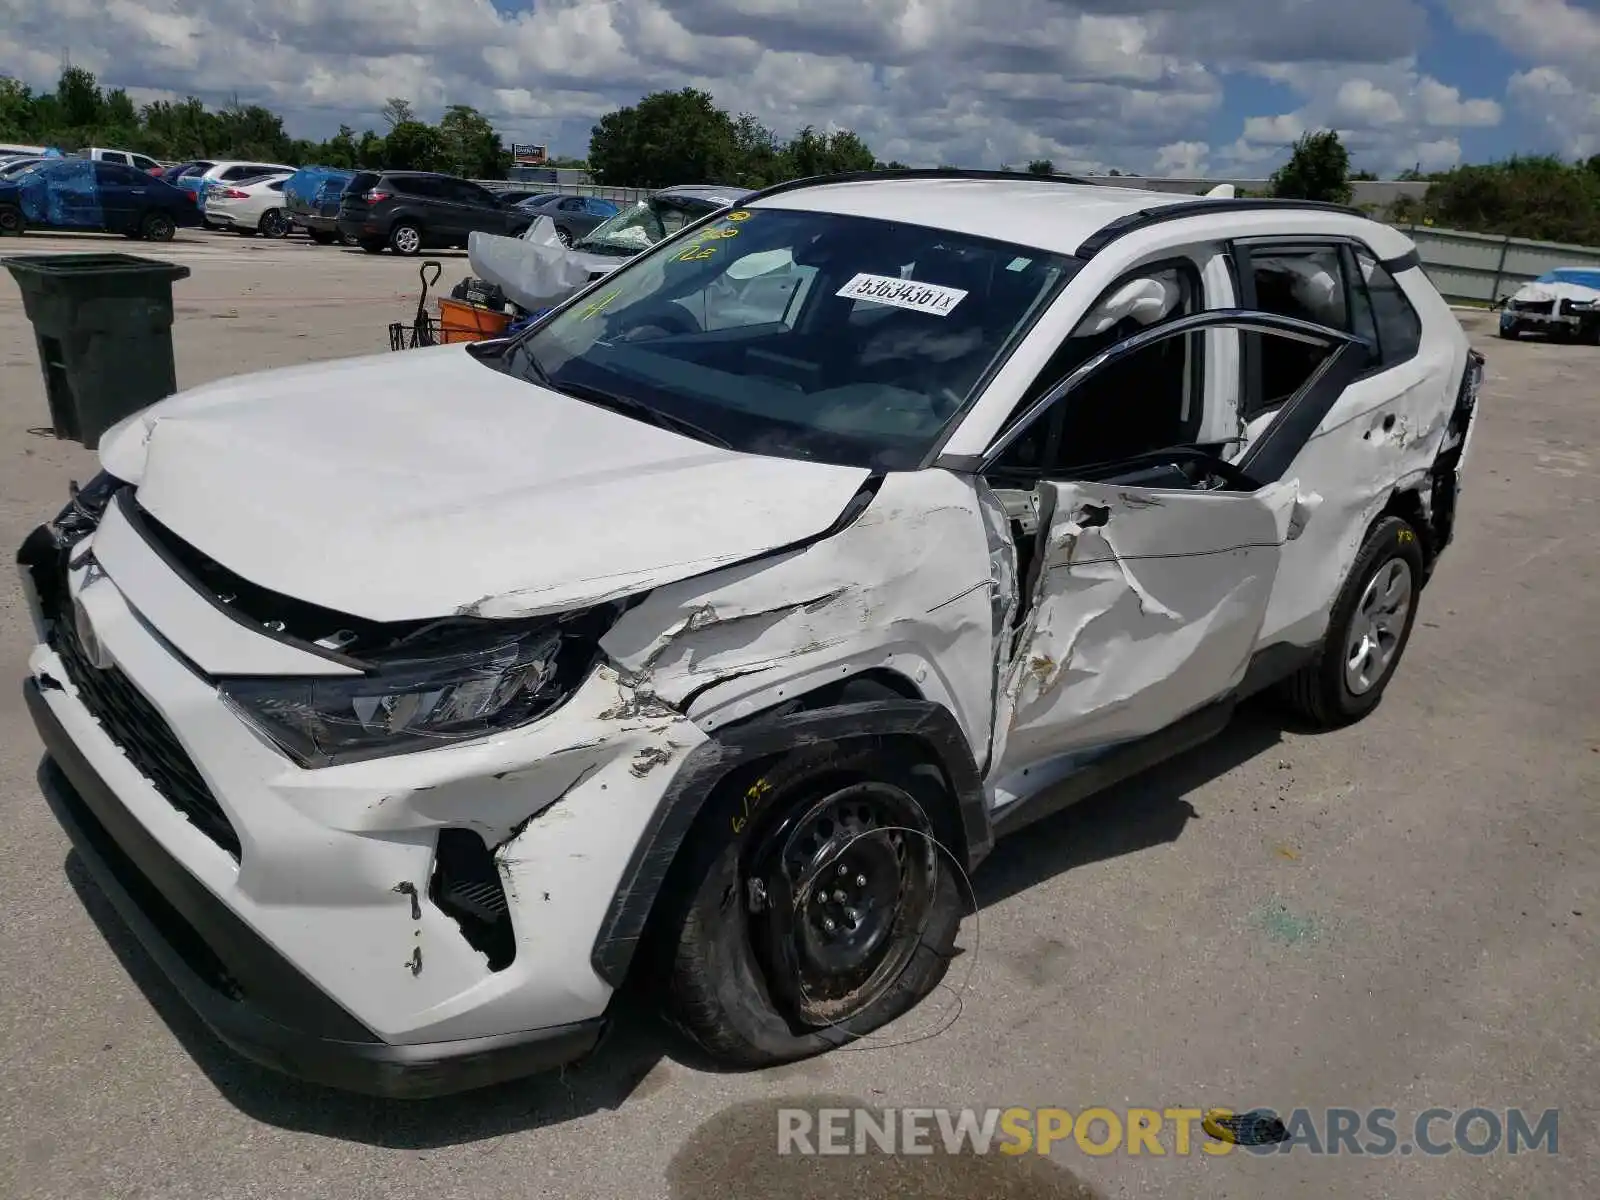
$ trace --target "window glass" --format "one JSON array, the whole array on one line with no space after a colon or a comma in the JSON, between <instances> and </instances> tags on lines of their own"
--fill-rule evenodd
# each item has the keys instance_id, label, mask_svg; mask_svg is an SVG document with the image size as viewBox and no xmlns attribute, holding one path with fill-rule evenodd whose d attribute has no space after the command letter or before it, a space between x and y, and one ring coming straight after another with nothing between
<instances>
[{"instance_id":1,"label":"window glass","mask_svg":"<svg viewBox=\"0 0 1600 1200\"><path fill-rule=\"evenodd\" d=\"M1351 332L1351 315L1348 308L1339 247L1331 246L1305 249L1263 249L1250 252L1257 309ZM1326 356L1324 348L1283 337L1264 337L1256 332L1243 335L1247 357L1259 374L1259 388L1255 396L1247 398L1243 414L1247 419L1284 403L1298 391Z\"/></svg>"},{"instance_id":2,"label":"window glass","mask_svg":"<svg viewBox=\"0 0 1600 1200\"><path fill-rule=\"evenodd\" d=\"M1367 251L1357 251L1357 258L1371 303L1385 367L1410 359L1419 350L1421 334L1420 318L1392 274Z\"/></svg>"},{"instance_id":3,"label":"window glass","mask_svg":"<svg viewBox=\"0 0 1600 1200\"><path fill-rule=\"evenodd\" d=\"M1061 400L1056 411L1041 416L1009 447L997 465L1002 471L1061 476L1076 467L1109 462L1195 440L1203 414L1202 371L1204 333L1196 332L1159 340L1101 369ZM1137 272L1108 288L1046 365L1024 397L1016 417L1088 360L1140 331L1203 309L1199 273L1190 265L1171 264Z\"/></svg>"},{"instance_id":4,"label":"window glass","mask_svg":"<svg viewBox=\"0 0 1600 1200\"><path fill-rule=\"evenodd\" d=\"M440 180L426 176L399 176L390 180L395 190L404 194L424 198L444 198L447 194Z\"/></svg>"},{"instance_id":5,"label":"window glass","mask_svg":"<svg viewBox=\"0 0 1600 1200\"><path fill-rule=\"evenodd\" d=\"M112 162L101 161L95 164L95 171L98 181L103 185L125 186L132 182L143 183L147 181L145 177L128 167Z\"/></svg>"},{"instance_id":6,"label":"window glass","mask_svg":"<svg viewBox=\"0 0 1600 1200\"><path fill-rule=\"evenodd\" d=\"M554 387L579 397L619 396L696 425L741 451L885 469L909 469L918 466L991 368L1009 352L1038 309L1081 265L1074 259L1008 244L899 222L774 208L727 214L697 231L695 236L637 257L620 268L586 302L566 308L532 330L520 344L536 358ZM532 379L539 376L513 352L506 367Z\"/></svg>"},{"instance_id":7,"label":"window glass","mask_svg":"<svg viewBox=\"0 0 1600 1200\"><path fill-rule=\"evenodd\" d=\"M128 160L126 155L122 153L113 151L103 151L100 156L101 160L108 163L126 165Z\"/></svg>"}]
</instances>

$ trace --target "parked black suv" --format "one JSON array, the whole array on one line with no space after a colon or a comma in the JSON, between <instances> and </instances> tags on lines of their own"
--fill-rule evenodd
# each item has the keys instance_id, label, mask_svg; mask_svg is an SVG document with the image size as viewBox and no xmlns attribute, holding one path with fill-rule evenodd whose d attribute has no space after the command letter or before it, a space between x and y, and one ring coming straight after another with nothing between
<instances>
[{"instance_id":1,"label":"parked black suv","mask_svg":"<svg viewBox=\"0 0 1600 1200\"><path fill-rule=\"evenodd\" d=\"M358 172L345 187L339 207L338 230L370 253L380 253L387 247L402 255L414 255L428 248L465 247L470 233L475 231L517 237L534 221L534 215L507 203L481 186L456 176L427 172Z\"/></svg>"}]
</instances>

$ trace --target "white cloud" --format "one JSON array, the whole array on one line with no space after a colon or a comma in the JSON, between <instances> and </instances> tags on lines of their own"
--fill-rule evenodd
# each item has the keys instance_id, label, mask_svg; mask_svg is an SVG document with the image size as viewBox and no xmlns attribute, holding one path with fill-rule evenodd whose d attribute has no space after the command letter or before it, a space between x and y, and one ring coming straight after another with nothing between
<instances>
[{"instance_id":1,"label":"white cloud","mask_svg":"<svg viewBox=\"0 0 1600 1200\"><path fill-rule=\"evenodd\" d=\"M1600 153L1600 94L1581 87L1562 70L1550 65L1514 74L1508 82L1507 93L1513 104L1549 130L1566 153L1580 158Z\"/></svg>"},{"instance_id":2,"label":"white cloud","mask_svg":"<svg viewBox=\"0 0 1600 1200\"><path fill-rule=\"evenodd\" d=\"M1590 0L1449 0L1445 2L1458 22L1491 36L1525 59L1538 63L1555 64L1571 68L1570 75L1592 87L1600 82L1600 12Z\"/></svg>"},{"instance_id":3,"label":"white cloud","mask_svg":"<svg viewBox=\"0 0 1600 1200\"><path fill-rule=\"evenodd\" d=\"M855 128L883 159L989 165L1046 156L1065 169L1186 170L1222 153L1235 165L1270 158L1303 129L1331 121L1384 132L1383 155L1439 139L1439 131L1499 120L1494 101L1465 100L1443 83L1387 67L1416 52L1426 23L1418 0L1282 0L1268 7L1252 0L1017 0L979 7L971 0L532 0L515 12L486 0L366 0L353 6L303 0L1 0L0 68L41 87L54 83L60 46L109 85L220 102L233 96L281 111L295 134L325 137L339 123L382 128L377 114L387 96L405 96L427 117L447 103L471 103L487 113L507 138L582 153L592 124L604 113L655 89L702 86L730 111L752 111L784 136L804 124ZM1294 113L1251 119L1236 145L1214 152L1204 145L1224 96L1222 71L1248 69L1305 83L1306 106ZM1511 4L1514 0L1459 0L1464 4Z\"/></svg>"},{"instance_id":4,"label":"white cloud","mask_svg":"<svg viewBox=\"0 0 1600 1200\"><path fill-rule=\"evenodd\" d=\"M1195 178L1204 176L1210 149L1209 144L1203 141L1180 141L1159 148L1154 169L1158 175L1177 178Z\"/></svg>"},{"instance_id":5,"label":"white cloud","mask_svg":"<svg viewBox=\"0 0 1600 1200\"><path fill-rule=\"evenodd\" d=\"M1337 129L1355 168L1387 173L1421 164L1424 170L1448 168L1460 160L1461 148L1456 130L1497 126L1504 116L1499 102L1488 98L1463 98L1459 89L1419 72L1412 58L1367 65L1354 76L1347 67L1326 63L1275 63L1258 66L1257 72L1298 92L1305 102L1290 113L1246 118L1239 138L1220 154L1230 172L1261 175L1287 158L1291 144L1304 133L1318 129Z\"/></svg>"}]
</instances>

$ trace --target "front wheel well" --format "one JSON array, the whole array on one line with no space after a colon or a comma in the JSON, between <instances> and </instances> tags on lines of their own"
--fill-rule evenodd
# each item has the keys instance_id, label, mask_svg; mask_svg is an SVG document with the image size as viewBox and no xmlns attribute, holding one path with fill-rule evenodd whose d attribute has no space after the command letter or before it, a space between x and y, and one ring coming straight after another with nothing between
<instances>
[{"instance_id":1,"label":"front wheel well","mask_svg":"<svg viewBox=\"0 0 1600 1200\"><path fill-rule=\"evenodd\" d=\"M789 748L742 760L722 773L706 788L694 818L665 869L641 929L638 948L626 973L631 977L640 961L659 973L671 959L678 930L690 892L689 883L703 852L705 840L727 836L719 821L726 821L724 799L748 791L780 762L795 754L808 752L817 743L798 738ZM861 753L890 756L938 790L939 803L929 803L928 817L939 841L965 870L968 863L968 839L959 800L950 771L936 745L917 734L897 731L878 734L864 732L833 742L840 754ZM885 689L891 685L869 680L869 684ZM944 857L944 866L951 866L950 857ZM863 676L844 683L859 682Z\"/></svg>"}]
</instances>

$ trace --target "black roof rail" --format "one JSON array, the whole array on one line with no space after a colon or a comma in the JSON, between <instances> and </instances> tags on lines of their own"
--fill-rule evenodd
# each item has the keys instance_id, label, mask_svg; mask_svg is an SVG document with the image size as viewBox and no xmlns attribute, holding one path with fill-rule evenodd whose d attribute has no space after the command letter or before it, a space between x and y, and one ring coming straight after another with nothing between
<instances>
[{"instance_id":1,"label":"black roof rail","mask_svg":"<svg viewBox=\"0 0 1600 1200\"><path fill-rule=\"evenodd\" d=\"M879 170L856 171L814 176L785 181L756 191L740 203L744 203L788 192L821 185L871 181L956 179L995 180L1015 182L1049 182L1074 185L1106 186L1094 180L1062 175L1036 176L1018 172L953 168L898 168Z\"/></svg>"},{"instance_id":2,"label":"black roof rail","mask_svg":"<svg viewBox=\"0 0 1600 1200\"><path fill-rule=\"evenodd\" d=\"M1150 226L1215 212L1239 212L1285 210L1304 210L1351 215L1370 220L1369 214L1355 207L1328 202L1279 198L1219 198L1197 197L1169 204L1143 209L1113 220L1086 239L1077 249L1076 256L1083 259L1092 258L1116 240Z\"/></svg>"}]
</instances>

